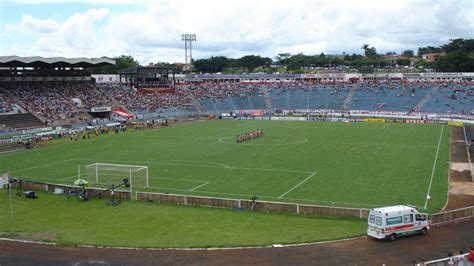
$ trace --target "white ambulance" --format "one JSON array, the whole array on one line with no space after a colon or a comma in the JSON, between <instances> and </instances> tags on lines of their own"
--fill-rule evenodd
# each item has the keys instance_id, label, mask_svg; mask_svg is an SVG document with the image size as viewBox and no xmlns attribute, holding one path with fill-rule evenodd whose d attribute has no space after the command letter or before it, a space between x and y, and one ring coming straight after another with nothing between
<instances>
[{"instance_id":1,"label":"white ambulance","mask_svg":"<svg viewBox=\"0 0 474 266\"><path fill-rule=\"evenodd\" d=\"M367 235L379 239L383 239L387 238L393 241L398 237L406 235L417 234L425 235L429 229L429 221L413 207L402 205L393 206L371 209L368 218L368 224Z\"/></svg>"}]
</instances>

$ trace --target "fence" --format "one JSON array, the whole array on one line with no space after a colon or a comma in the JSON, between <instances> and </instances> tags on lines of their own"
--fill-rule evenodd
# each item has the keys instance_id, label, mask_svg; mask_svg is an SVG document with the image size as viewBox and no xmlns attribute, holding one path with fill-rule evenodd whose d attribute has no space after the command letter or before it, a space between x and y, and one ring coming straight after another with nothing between
<instances>
[{"instance_id":1,"label":"fence","mask_svg":"<svg viewBox=\"0 0 474 266\"><path fill-rule=\"evenodd\" d=\"M469 218L474 216L474 206L469 206L471 207L467 207L454 210L437 213L435 213L431 215L431 224L440 224L455 221L457 220Z\"/></svg>"},{"instance_id":2,"label":"fence","mask_svg":"<svg viewBox=\"0 0 474 266\"><path fill-rule=\"evenodd\" d=\"M459 265L457 264L450 264L449 261L451 260L454 262L458 262L458 264L461 260L463 263L463 265L469 265L468 259L468 254L470 253L464 253L466 254L462 254L454 256L451 258L448 257L436 260L429 261L425 262L425 265L437 266L454 265ZM416 266L421 266L421 264L416 264Z\"/></svg>"},{"instance_id":3,"label":"fence","mask_svg":"<svg viewBox=\"0 0 474 266\"><path fill-rule=\"evenodd\" d=\"M171 194L144 192L136 192L136 200L162 203L163 202L176 204L191 205L225 208L235 208L271 212L280 212L300 214L320 215L325 216L338 216L347 217L368 218L369 209L346 208L311 205L306 205L294 203L288 203L264 201L256 201L254 208L252 200L217 198Z\"/></svg>"},{"instance_id":4,"label":"fence","mask_svg":"<svg viewBox=\"0 0 474 266\"><path fill-rule=\"evenodd\" d=\"M72 188L79 189L81 188L77 186L72 186L57 184L49 184L38 182L21 180L21 182L16 182L12 183L13 187L21 188L25 190L41 190L45 191L54 192L56 188L62 189L65 191ZM122 190L114 190L115 192L114 197L121 199L131 199L131 192ZM91 188L87 188L87 194L90 195L95 193L99 191L103 191L101 194L106 197L110 197L110 193L107 189Z\"/></svg>"},{"instance_id":5,"label":"fence","mask_svg":"<svg viewBox=\"0 0 474 266\"><path fill-rule=\"evenodd\" d=\"M176 204L200 206L223 208L233 208L271 212L279 212L312 215L348 217L355 217L363 219L367 218L370 210L362 208L348 208L290 203L263 201L256 201L254 206L252 200L220 198L160 193L146 192L135 192L136 200L161 203L162 202ZM432 214L430 220L433 225L445 223L467 218L474 217L474 206ZM79 187L56 184L49 184L38 182L21 180L21 186L24 190L41 190L53 192L57 188L65 190L72 188L79 188ZM132 195L131 191L119 190L115 190L115 197L122 199L131 199ZM104 191L102 194L107 197L110 196L110 192L105 189L91 188L87 188L87 193L90 194L100 191ZM17 188L20 182L17 182L12 184Z\"/></svg>"},{"instance_id":6,"label":"fence","mask_svg":"<svg viewBox=\"0 0 474 266\"><path fill-rule=\"evenodd\" d=\"M308 205L294 203L290 203L263 201L256 201L255 204L251 200L219 198L159 193L145 192L135 192L136 200L161 203L162 202L177 204L211 207L261 211L270 212L279 212L301 214L329 216L354 217L364 219L368 217L369 210L367 209L332 207L328 206ZM81 187L56 184L50 184L23 180L20 182L11 183L16 187L20 187L25 190L41 190L53 192L58 188L66 190L73 188L77 189ZM131 199L132 195L130 191L119 190L115 190L115 197L126 200ZM87 188L87 194L92 194L99 191L103 191L102 195L106 197L110 196L110 192L106 189L91 188Z\"/></svg>"}]
</instances>

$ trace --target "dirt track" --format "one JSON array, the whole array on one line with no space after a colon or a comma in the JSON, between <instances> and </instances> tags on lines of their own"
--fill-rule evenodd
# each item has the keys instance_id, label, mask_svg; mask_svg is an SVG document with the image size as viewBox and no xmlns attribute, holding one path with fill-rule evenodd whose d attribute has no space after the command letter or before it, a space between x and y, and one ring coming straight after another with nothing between
<instances>
[{"instance_id":1,"label":"dirt track","mask_svg":"<svg viewBox=\"0 0 474 266\"><path fill-rule=\"evenodd\" d=\"M65 246L56 246L0 241L0 265L4 266L9 265L171 265L303 265L410 265L414 259L419 260L422 256L429 260L446 256L452 249L467 251L470 245L474 245L474 219L432 228L427 236L414 236L398 239L394 242L380 241L365 238L339 242L286 248L262 248L235 250L143 250L126 250L91 248L84 248Z\"/></svg>"},{"instance_id":2,"label":"dirt track","mask_svg":"<svg viewBox=\"0 0 474 266\"><path fill-rule=\"evenodd\" d=\"M471 180L471 174L468 161L468 156L466 150L466 144L464 136L464 132L462 127L452 127L451 134L450 164L449 177L449 192L448 203L445 210L449 210L474 205L474 184ZM466 126L466 132L468 143L474 134L474 128Z\"/></svg>"}]
</instances>

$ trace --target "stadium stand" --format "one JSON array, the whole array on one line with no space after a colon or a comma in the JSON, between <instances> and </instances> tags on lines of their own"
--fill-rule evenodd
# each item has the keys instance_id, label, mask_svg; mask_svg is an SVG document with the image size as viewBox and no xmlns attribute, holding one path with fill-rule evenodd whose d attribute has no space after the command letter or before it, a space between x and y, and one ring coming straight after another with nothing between
<instances>
[{"instance_id":1,"label":"stadium stand","mask_svg":"<svg viewBox=\"0 0 474 266\"><path fill-rule=\"evenodd\" d=\"M79 112L78 108L71 98L62 97L62 93L65 87L39 86L22 86L11 90L13 94L20 102L22 106L30 112L49 120L61 120L72 117Z\"/></svg>"},{"instance_id":2,"label":"stadium stand","mask_svg":"<svg viewBox=\"0 0 474 266\"><path fill-rule=\"evenodd\" d=\"M142 67L126 69L119 73L117 80L128 83L101 83L96 85L91 73L91 67L109 65L115 63L107 59L20 57L8 56L0 59L0 115L3 116L0 131L10 127L14 128L77 123L88 123L92 120L108 121L112 118L119 119L120 113L116 110L122 110L123 119L134 117L148 119L158 117L194 116L206 114L215 114L219 115L223 112L234 112L238 110L262 110L268 112L297 109L342 110L364 110L464 114L472 114L474 107L474 92L472 82L468 80L456 81L440 80L420 81L422 74L412 75L415 79L392 79L379 75L364 75L344 81L344 74L336 73L323 75L319 78L304 79L297 75L263 75L257 83L252 75L205 75L201 77L192 74L188 80L177 83L174 76L174 69L153 67Z\"/></svg>"},{"instance_id":3,"label":"stadium stand","mask_svg":"<svg viewBox=\"0 0 474 266\"><path fill-rule=\"evenodd\" d=\"M265 109L265 104L263 98L263 93L260 89L261 85L257 84L222 83L201 83L197 84L191 84L188 86L190 92L197 100L201 101L204 110L208 112L219 112L224 111L226 112L241 109Z\"/></svg>"},{"instance_id":4,"label":"stadium stand","mask_svg":"<svg viewBox=\"0 0 474 266\"><path fill-rule=\"evenodd\" d=\"M278 109L330 109L341 110L343 105L344 100L348 93L349 89L345 87L325 85L310 85L298 84L292 85L286 84L288 85L270 85L268 91L273 108Z\"/></svg>"},{"instance_id":5,"label":"stadium stand","mask_svg":"<svg viewBox=\"0 0 474 266\"><path fill-rule=\"evenodd\" d=\"M474 111L474 100L471 95L472 85L471 86L463 84L444 84L439 86L439 89L421 109L421 111L425 112L444 113L449 113L470 114L473 109Z\"/></svg>"},{"instance_id":6,"label":"stadium stand","mask_svg":"<svg viewBox=\"0 0 474 266\"><path fill-rule=\"evenodd\" d=\"M418 102L430 91L430 87L425 85L410 85L404 86L399 83L388 83L386 84L366 84L358 87L349 106L349 109L359 110L378 110L401 111L407 111L414 110Z\"/></svg>"},{"instance_id":7,"label":"stadium stand","mask_svg":"<svg viewBox=\"0 0 474 266\"><path fill-rule=\"evenodd\" d=\"M44 123L39 119L30 113L19 113L15 114L8 114L0 115L0 127L5 130L5 129L9 128L20 129L32 128L37 127L44 126Z\"/></svg>"},{"instance_id":8,"label":"stadium stand","mask_svg":"<svg viewBox=\"0 0 474 266\"><path fill-rule=\"evenodd\" d=\"M185 95L184 91L178 90L174 93L140 93L129 86L118 84L108 84L106 85L100 86L100 90L108 97L116 101L129 110L136 113L161 113L169 111L175 112L194 109L191 98Z\"/></svg>"}]
</instances>

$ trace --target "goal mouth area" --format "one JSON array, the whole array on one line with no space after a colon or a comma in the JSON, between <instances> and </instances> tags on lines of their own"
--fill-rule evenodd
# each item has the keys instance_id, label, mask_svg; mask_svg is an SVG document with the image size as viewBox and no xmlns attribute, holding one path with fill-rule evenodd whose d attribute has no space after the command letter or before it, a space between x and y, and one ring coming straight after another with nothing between
<instances>
[{"instance_id":1,"label":"goal mouth area","mask_svg":"<svg viewBox=\"0 0 474 266\"><path fill-rule=\"evenodd\" d=\"M91 169L91 168L95 169L97 168L101 170L107 171L111 171L128 173L131 171L135 172L139 172L143 170L148 170L148 166L130 165L117 164L99 163L93 163L95 164L86 165L85 168L87 169Z\"/></svg>"},{"instance_id":2,"label":"goal mouth area","mask_svg":"<svg viewBox=\"0 0 474 266\"><path fill-rule=\"evenodd\" d=\"M93 163L85 166L86 170L87 180L91 185L107 185L118 184L122 183L124 178L127 178L129 181L129 190L133 192L133 187L142 187L147 188L149 187L149 183L148 166L136 165L113 164L107 163Z\"/></svg>"}]
</instances>

